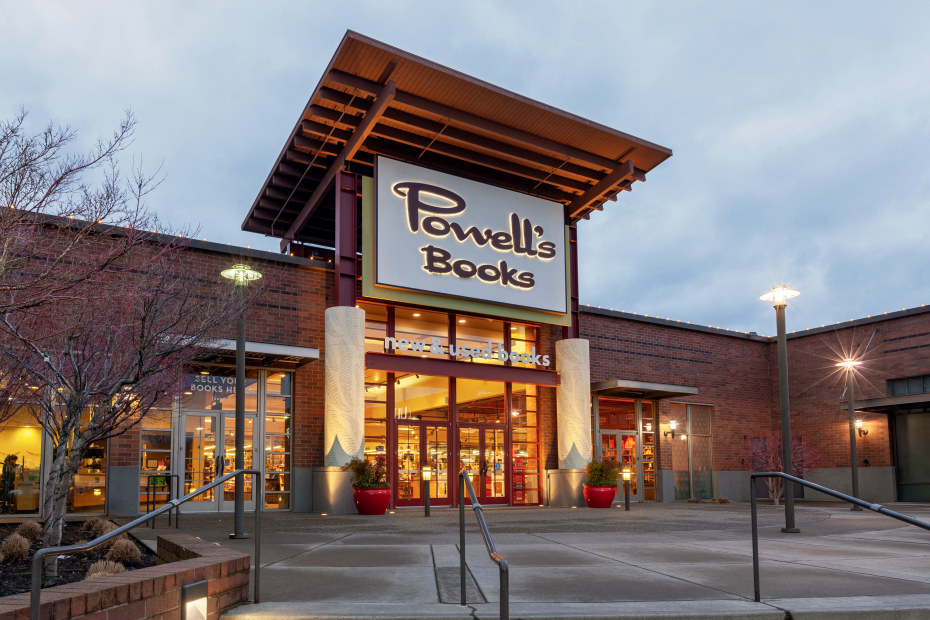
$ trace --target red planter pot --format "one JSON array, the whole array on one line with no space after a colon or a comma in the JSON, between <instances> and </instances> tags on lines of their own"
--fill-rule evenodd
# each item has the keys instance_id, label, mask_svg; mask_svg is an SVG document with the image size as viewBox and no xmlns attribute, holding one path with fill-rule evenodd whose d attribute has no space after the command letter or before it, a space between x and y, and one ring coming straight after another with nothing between
<instances>
[{"instance_id":1,"label":"red planter pot","mask_svg":"<svg viewBox=\"0 0 930 620\"><path fill-rule=\"evenodd\" d=\"M358 513L364 515L383 515L388 507L390 502L390 487L353 487L353 497Z\"/></svg>"},{"instance_id":2,"label":"red planter pot","mask_svg":"<svg viewBox=\"0 0 930 620\"><path fill-rule=\"evenodd\" d=\"M584 485L584 497L589 507L594 508L610 508L612 504L617 489L615 485L611 486L594 486Z\"/></svg>"}]
</instances>

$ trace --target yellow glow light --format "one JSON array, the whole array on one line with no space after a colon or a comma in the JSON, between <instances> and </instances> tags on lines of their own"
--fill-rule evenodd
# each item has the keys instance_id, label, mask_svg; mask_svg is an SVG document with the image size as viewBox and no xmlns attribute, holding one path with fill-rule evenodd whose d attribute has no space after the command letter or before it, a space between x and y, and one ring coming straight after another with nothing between
<instances>
[{"instance_id":1,"label":"yellow glow light","mask_svg":"<svg viewBox=\"0 0 930 620\"><path fill-rule=\"evenodd\" d=\"M847 370L852 370L861 365L862 361L847 358L837 363L836 366L845 368Z\"/></svg>"},{"instance_id":2,"label":"yellow glow light","mask_svg":"<svg viewBox=\"0 0 930 620\"><path fill-rule=\"evenodd\" d=\"M760 295L760 300L773 302L776 307L786 305L786 301L799 295L800 292L785 285L773 286L769 291Z\"/></svg>"}]
</instances>

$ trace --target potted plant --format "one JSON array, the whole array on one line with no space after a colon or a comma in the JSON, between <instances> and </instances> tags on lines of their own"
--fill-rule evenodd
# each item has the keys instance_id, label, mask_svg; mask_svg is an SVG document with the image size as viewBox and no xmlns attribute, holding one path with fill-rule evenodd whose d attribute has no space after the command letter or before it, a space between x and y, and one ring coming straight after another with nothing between
<instances>
[{"instance_id":1,"label":"potted plant","mask_svg":"<svg viewBox=\"0 0 930 620\"><path fill-rule=\"evenodd\" d=\"M586 465L585 470L584 497L589 507L596 508L609 508L612 504L617 488L617 483L619 475L619 466L617 461L613 459L605 459L600 461L591 461Z\"/></svg>"},{"instance_id":2,"label":"potted plant","mask_svg":"<svg viewBox=\"0 0 930 620\"><path fill-rule=\"evenodd\" d=\"M344 466L342 470L351 472L352 476L353 496L354 502L359 513L365 515L383 515L390 503L390 486L387 480L386 469L383 458L373 462L363 458L355 457Z\"/></svg>"}]
</instances>

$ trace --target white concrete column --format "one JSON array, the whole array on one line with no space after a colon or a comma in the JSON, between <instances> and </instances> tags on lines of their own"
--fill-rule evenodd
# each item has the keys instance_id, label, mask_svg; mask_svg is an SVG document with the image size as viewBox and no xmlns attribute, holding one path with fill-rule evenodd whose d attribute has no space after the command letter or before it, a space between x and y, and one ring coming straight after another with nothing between
<instances>
[{"instance_id":1,"label":"white concrete column","mask_svg":"<svg viewBox=\"0 0 930 620\"><path fill-rule=\"evenodd\" d=\"M365 311L355 307L335 306L325 310L325 400L324 433L325 466L340 467L356 456L362 457L364 448L364 376L365 360L364 339Z\"/></svg>"},{"instance_id":2,"label":"white concrete column","mask_svg":"<svg viewBox=\"0 0 930 620\"><path fill-rule=\"evenodd\" d=\"M560 380L557 390L557 427L559 468L563 470L582 469L592 459L591 446L590 373L589 350L589 342L585 339L564 339L556 342L556 359Z\"/></svg>"}]
</instances>

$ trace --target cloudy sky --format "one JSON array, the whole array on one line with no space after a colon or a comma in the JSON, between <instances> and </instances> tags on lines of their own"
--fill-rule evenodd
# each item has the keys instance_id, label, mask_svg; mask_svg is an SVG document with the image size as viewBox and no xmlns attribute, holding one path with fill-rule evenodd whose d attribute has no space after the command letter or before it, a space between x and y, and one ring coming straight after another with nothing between
<instances>
[{"instance_id":1,"label":"cloudy sky","mask_svg":"<svg viewBox=\"0 0 930 620\"><path fill-rule=\"evenodd\" d=\"M388 2L28 2L0 0L0 117L8 118L25 106L36 130L50 120L74 126L88 142L111 131L128 108L140 123L130 155L152 170L162 164L166 178L149 205L175 226L195 226L209 240L274 250L278 241L239 230L242 220L346 29L351 29L492 83L673 149L675 155L605 210L580 225L582 303L739 330L774 334L774 312L757 297L772 285L786 283L803 292L788 308L789 331L930 303L930 9L930 2L562 2L536 1Z\"/></svg>"}]
</instances>

